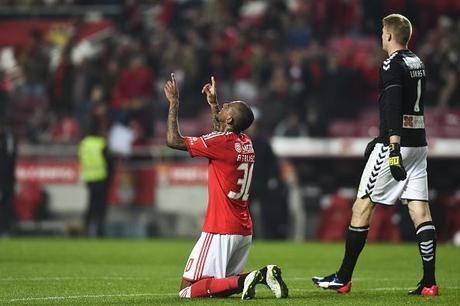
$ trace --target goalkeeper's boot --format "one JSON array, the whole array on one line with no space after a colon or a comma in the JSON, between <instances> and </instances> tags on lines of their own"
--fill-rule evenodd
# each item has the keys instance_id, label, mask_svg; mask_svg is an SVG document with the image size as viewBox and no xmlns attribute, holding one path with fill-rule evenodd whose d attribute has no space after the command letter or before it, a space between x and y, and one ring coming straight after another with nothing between
<instances>
[{"instance_id":1,"label":"goalkeeper's boot","mask_svg":"<svg viewBox=\"0 0 460 306\"><path fill-rule=\"evenodd\" d=\"M436 285L424 285L421 281L414 290L408 292L409 295L414 295L433 296L437 296L439 293L439 287Z\"/></svg>"},{"instance_id":2,"label":"goalkeeper's boot","mask_svg":"<svg viewBox=\"0 0 460 306\"><path fill-rule=\"evenodd\" d=\"M281 268L275 265L267 265L266 281L267 285L271 290L274 294L276 298L287 298L288 296L288 288L286 284L283 280L281 276Z\"/></svg>"},{"instance_id":3,"label":"goalkeeper's boot","mask_svg":"<svg viewBox=\"0 0 460 306\"><path fill-rule=\"evenodd\" d=\"M313 277L312 280L315 285L324 289L336 290L339 293L345 294L350 292L352 284L351 280L347 282L343 281L338 278L336 273L335 273L325 277Z\"/></svg>"},{"instance_id":4,"label":"goalkeeper's boot","mask_svg":"<svg viewBox=\"0 0 460 306\"><path fill-rule=\"evenodd\" d=\"M244 281L244 285L241 298L243 300L247 300L251 299L255 297L255 288L257 284L261 283L263 279L263 275L262 274L259 270L256 270L251 272L246 276Z\"/></svg>"}]
</instances>

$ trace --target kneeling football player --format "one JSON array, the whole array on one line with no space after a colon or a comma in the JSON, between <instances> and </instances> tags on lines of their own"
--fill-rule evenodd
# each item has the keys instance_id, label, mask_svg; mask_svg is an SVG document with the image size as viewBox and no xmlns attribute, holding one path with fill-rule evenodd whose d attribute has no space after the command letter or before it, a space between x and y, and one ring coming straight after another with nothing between
<instances>
[{"instance_id":1,"label":"kneeling football player","mask_svg":"<svg viewBox=\"0 0 460 306\"><path fill-rule=\"evenodd\" d=\"M178 122L179 94L174 75L171 73L171 79L165 84L164 91L169 104L169 110L167 124L167 145L172 148L189 152L192 157L205 157L209 160L208 167L208 206L201 236L192 251L186 264L179 294L181 298L214 297L224 297L241 292L241 299L252 299L255 295L256 285L263 284L269 287L277 298L287 298L288 289L281 276L281 269L275 265L269 265L249 273L242 273L252 244L252 222L248 206L249 192L255 160L255 154L250 137L243 133L253 122L254 116L249 106L241 101L226 103L221 108L217 101L214 77L203 88L202 93L206 95L212 114L212 121L214 132L200 137L182 137L179 130Z\"/></svg>"}]
</instances>

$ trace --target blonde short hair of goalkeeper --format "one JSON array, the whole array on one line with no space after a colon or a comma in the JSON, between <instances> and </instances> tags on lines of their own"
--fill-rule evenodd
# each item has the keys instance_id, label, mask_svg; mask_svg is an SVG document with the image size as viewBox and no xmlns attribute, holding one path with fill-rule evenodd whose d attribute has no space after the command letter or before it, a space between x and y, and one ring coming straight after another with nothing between
<instances>
[{"instance_id":1,"label":"blonde short hair of goalkeeper","mask_svg":"<svg viewBox=\"0 0 460 306\"><path fill-rule=\"evenodd\" d=\"M406 46L411 38L412 32L412 27L411 23L408 18L400 14L390 14L382 19L382 23L385 28L389 32L394 36L394 40L401 45Z\"/></svg>"}]
</instances>

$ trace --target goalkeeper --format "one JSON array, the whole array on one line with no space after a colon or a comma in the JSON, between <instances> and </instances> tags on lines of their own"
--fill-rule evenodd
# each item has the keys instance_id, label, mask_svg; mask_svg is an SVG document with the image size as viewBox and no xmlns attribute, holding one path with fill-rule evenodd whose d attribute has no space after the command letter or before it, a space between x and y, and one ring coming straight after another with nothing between
<instances>
[{"instance_id":1,"label":"goalkeeper","mask_svg":"<svg viewBox=\"0 0 460 306\"><path fill-rule=\"evenodd\" d=\"M347 233L344 259L338 272L325 277L313 277L313 283L320 287L346 293L350 292L352 274L359 255L365 244L368 232L370 220L375 204L392 205L399 199L408 206L409 212L414 225L423 267L423 276L416 289L412 290L408 294L431 296L439 294L435 277L436 234L428 203L427 164L427 146L424 123L424 111L425 71L423 62L407 48L412 31L411 23L405 16L393 14L383 18L382 41L382 48L388 55L380 70L379 90L380 122L380 136L368 144L365 153L367 162L361 178L357 198L353 206L351 221Z\"/></svg>"}]
</instances>

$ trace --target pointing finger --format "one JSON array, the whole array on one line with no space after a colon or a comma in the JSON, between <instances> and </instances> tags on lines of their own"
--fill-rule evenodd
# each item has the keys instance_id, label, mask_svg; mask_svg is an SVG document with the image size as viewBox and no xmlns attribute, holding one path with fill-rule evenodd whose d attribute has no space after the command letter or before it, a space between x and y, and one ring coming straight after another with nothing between
<instances>
[{"instance_id":1,"label":"pointing finger","mask_svg":"<svg viewBox=\"0 0 460 306\"><path fill-rule=\"evenodd\" d=\"M214 76L211 76L211 79L212 87L215 87L215 81Z\"/></svg>"}]
</instances>

